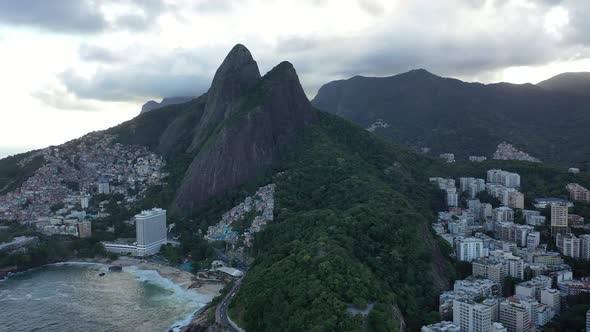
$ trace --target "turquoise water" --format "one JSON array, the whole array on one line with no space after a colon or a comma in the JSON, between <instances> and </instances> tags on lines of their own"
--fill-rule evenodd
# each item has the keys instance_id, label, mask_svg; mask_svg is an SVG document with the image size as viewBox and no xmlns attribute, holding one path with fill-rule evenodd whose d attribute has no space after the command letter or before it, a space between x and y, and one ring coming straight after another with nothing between
<instances>
[{"instance_id":1,"label":"turquoise water","mask_svg":"<svg viewBox=\"0 0 590 332\"><path fill-rule=\"evenodd\" d=\"M180 268L186 271L191 272L192 272L192 264L189 262L185 263L182 263L180 266Z\"/></svg>"},{"instance_id":2,"label":"turquoise water","mask_svg":"<svg viewBox=\"0 0 590 332\"><path fill-rule=\"evenodd\" d=\"M155 331L166 331L187 321L195 311L204 305L204 299L197 293L179 288L167 279L162 278L157 272L125 268L124 272L108 272L107 266L95 264L65 264L48 266L13 276L0 283L0 331ZM102 271L105 275L99 276Z\"/></svg>"}]
</instances>

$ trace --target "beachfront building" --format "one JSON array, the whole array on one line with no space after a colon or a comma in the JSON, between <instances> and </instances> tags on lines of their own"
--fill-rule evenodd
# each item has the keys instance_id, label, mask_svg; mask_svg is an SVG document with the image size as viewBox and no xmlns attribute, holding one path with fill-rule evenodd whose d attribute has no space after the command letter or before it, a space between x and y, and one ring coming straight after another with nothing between
<instances>
[{"instance_id":1,"label":"beachfront building","mask_svg":"<svg viewBox=\"0 0 590 332\"><path fill-rule=\"evenodd\" d=\"M133 256L148 256L153 255L159 252L162 245L167 244L166 209L155 208L151 210L143 211L139 214L135 216L136 234L136 238L135 242L126 241L122 240L113 242L102 242L107 251L122 254L129 254Z\"/></svg>"}]
</instances>

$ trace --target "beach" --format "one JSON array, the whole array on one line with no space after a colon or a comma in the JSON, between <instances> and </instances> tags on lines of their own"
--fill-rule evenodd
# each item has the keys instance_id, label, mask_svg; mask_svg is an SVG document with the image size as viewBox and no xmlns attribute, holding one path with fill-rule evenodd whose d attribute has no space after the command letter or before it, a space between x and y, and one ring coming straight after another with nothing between
<instances>
[{"instance_id":1,"label":"beach","mask_svg":"<svg viewBox=\"0 0 590 332\"><path fill-rule=\"evenodd\" d=\"M117 265L123 267L123 269L133 271L155 271L162 277L169 280L182 289L195 292L202 296L203 299L209 302L215 297L220 294L221 289L224 287L224 283L204 283L195 288L195 283L193 279L194 275L191 273L182 269L140 259L127 257L122 257L114 261L104 258L82 259L77 259L69 260L64 263L95 263L113 266Z\"/></svg>"}]
</instances>

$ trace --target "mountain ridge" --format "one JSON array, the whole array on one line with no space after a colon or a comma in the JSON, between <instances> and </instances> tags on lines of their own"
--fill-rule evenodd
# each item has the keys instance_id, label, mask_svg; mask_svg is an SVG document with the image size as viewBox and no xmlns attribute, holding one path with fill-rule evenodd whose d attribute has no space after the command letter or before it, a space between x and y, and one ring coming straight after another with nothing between
<instances>
[{"instance_id":1,"label":"mountain ridge","mask_svg":"<svg viewBox=\"0 0 590 332\"><path fill-rule=\"evenodd\" d=\"M590 96L590 72L565 72L552 77L546 80L537 83L537 86L550 91L566 93L585 96Z\"/></svg>"},{"instance_id":2,"label":"mountain ridge","mask_svg":"<svg viewBox=\"0 0 590 332\"><path fill-rule=\"evenodd\" d=\"M505 141L545 161L583 167L590 166L590 147L577 138L584 136L584 124L590 123L589 97L549 91L531 84L496 83L492 84L470 83L434 75L424 70L417 70L398 75L379 78L354 77L349 79L330 82L321 87L311 103L319 109L342 116L364 127L369 127L378 120L384 121L386 128L378 128L376 132L393 142L418 150L428 147L434 154L453 153L458 157L466 159L468 155L483 155L491 157L498 144ZM564 148L574 151L567 156L561 156Z\"/></svg>"},{"instance_id":3,"label":"mountain ridge","mask_svg":"<svg viewBox=\"0 0 590 332\"><path fill-rule=\"evenodd\" d=\"M175 96L173 97L165 97L159 102L153 101L155 100L150 100L143 105L141 109L140 114L148 112L165 107L171 105L180 104L185 103L191 101L195 97L183 96Z\"/></svg>"}]
</instances>

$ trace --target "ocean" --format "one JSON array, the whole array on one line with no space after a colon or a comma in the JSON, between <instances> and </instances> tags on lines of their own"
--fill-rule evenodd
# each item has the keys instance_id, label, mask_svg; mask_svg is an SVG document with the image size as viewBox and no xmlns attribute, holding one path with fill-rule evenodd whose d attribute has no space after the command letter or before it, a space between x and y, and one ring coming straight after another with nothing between
<instances>
[{"instance_id":1,"label":"ocean","mask_svg":"<svg viewBox=\"0 0 590 332\"><path fill-rule=\"evenodd\" d=\"M164 331L175 330L189 322L193 314L204 305L204 299L196 292L185 290L159 275L156 271L143 270L125 267L123 272L109 272L107 265L86 263L65 263L47 266L14 275L0 282L0 331L14 332L23 331L113 331ZM101 278L100 273L106 273Z\"/></svg>"}]
</instances>

